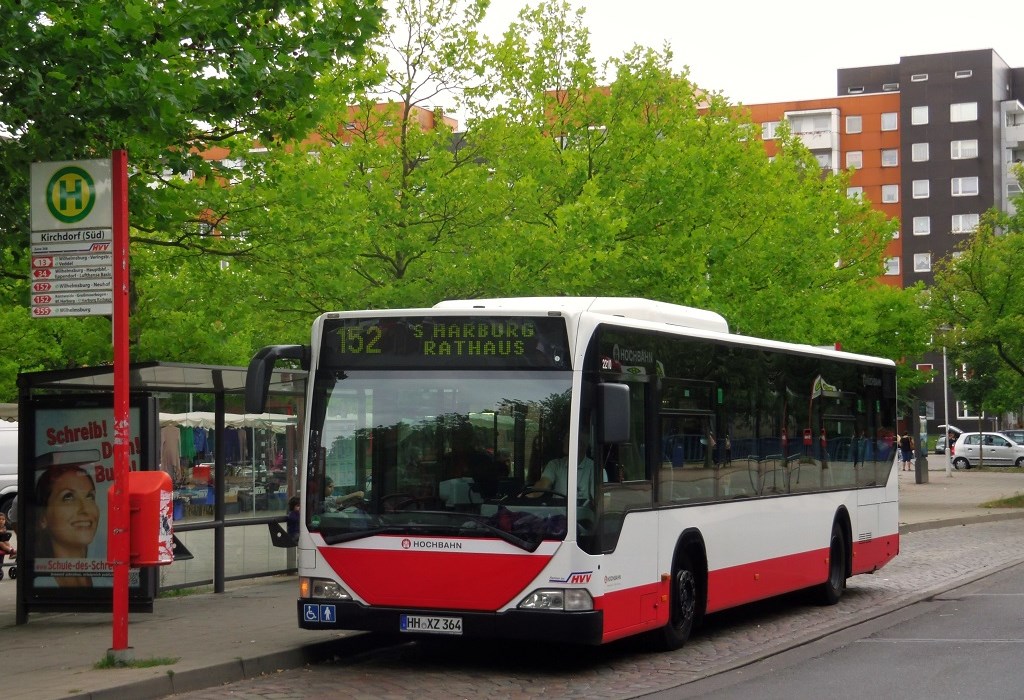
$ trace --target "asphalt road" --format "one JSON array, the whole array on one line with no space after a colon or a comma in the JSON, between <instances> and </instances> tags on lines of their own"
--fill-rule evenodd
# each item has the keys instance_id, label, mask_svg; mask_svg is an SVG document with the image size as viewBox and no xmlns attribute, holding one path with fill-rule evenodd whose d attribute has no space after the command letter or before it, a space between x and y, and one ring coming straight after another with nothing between
<instances>
[{"instance_id":1,"label":"asphalt road","mask_svg":"<svg viewBox=\"0 0 1024 700\"><path fill-rule=\"evenodd\" d=\"M1021 697L1020 644L1024 554L1019 545L1024 534L1024 518L912 532L901 537L901 556L877 574L852 578L845 596L837 606L821 607L796 594L712 616L683 649L669 653L651 652L641 640L632 639L598 648L455 642L407 643L328 663L292 670L175 697L212 700L227 697L281 699L330 697L373 698L631 698L652 696L668 698L713 697L824 697L835 694L834 677L853 683L857 695L903 698L956 697L963 684L947 684L936 674L946 660L952 666L975 665L975 682L990 675L1006 675L1011 695L963 690L971 698ZM967 595L1005 577L985 596ZM764 695L769 678L775 695ZM725 684L716 690L709 683Z\"/></svg>"},{"instance_id":2,"label":"asphalt road","mask_svg":"<svg viewBox=\"0 0 1024 700\"><path fill-rule=\"evenodd\" d=\"M994 700L1018 700L1024 691L1024 664L1020 664L1024 644L1024 565L1017 565L993 575L861 625L828 636L819 641L761 661L747 667L658 694L662 700L690 700L713 697L717 700L784 700L848 696L852 695L900 700L931 700L935 698L964 698Z\"/></svg>"}]
</instances>

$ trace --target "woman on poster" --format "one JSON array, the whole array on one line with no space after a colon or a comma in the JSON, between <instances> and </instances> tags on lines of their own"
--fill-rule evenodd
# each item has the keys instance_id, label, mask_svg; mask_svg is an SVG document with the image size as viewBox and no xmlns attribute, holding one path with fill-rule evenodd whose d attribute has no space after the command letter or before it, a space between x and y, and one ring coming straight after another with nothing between
<instances>
[{"instance_id":1,"label":"woman on poster","mask_svg":"<svg viewBox=\"0 0 1024 700\"><path fill-rule=\"evenodd\" d=\"M87 471L79 465L53 465L45 470L36 483L35 502L40 514L37 519L35 559L88 559L88 550L97 532L100 516L94 481ZM43 576L34 578L35 587L92 587L92 577L70 571L57 576Z\"/></svg>"}]
</instances>

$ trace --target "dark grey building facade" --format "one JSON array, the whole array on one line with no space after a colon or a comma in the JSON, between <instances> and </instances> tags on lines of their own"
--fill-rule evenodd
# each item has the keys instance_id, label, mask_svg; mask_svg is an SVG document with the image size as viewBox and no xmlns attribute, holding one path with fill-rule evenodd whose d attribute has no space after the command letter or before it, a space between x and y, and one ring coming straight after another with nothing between
<instances>
[{"instance_id":1,"label":"dark grey building facade","mask_svg":"<svg viewBox=\"0 0 1024 700\"><path fill-rule=\"evenodd\" d=\"M901 174L900 186L902 255L901 266L905 285L934 282L934 262L953 253L978 224L978 218L991 207L1011 211L1010 198L1022 191L1011 167L1024 159L1024 68L1011 68L994 50L989 49L903 57L898 64L840 69L837 74L837 95L899 91L900 99L899 121ZM929 433L940 432L937 426L946 421L976 428L977 420L946 388L942 376L942 355L925 358L938 372L938 379L922 387L917 397L928 418Z\"/></svg>"}]
</instances>

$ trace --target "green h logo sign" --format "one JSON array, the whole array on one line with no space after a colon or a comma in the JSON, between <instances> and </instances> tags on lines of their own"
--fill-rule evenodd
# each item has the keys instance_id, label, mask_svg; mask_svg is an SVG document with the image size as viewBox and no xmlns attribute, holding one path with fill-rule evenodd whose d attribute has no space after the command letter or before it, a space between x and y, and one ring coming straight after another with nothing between
<instances>
[{"instance_id":1,"label":"green h logo sign","mask_svg":"<svg viewBox=\"0 0 1024 700\"><path fill-rule=\"evenodd\" d=\"M81 221L89 215L96 201L96 189L90 174L78 167L70 166L58 170L50 180L46 189L46 202L50 213L58 220L65 223L73 223Z\"/></svg>"}]
</instances>

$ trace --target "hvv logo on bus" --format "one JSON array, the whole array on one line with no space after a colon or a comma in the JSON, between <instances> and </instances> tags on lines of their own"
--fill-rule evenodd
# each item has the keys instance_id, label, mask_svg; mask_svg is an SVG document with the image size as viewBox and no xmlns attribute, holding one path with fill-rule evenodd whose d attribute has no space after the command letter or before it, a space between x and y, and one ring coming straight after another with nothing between
<instances>
[{"instance_id":1,"label":"hvv logo on bus","mask_svg":"<svg viewBox=\"0 0 1024 700\"><path fill-rule=\"evenodd\" d=\"M591 580L593 571L584 571L580 572L572 572L566 578L552 577L549 578L549 583L576 584L588 584Z\"/></svg>"}]
</instances>

